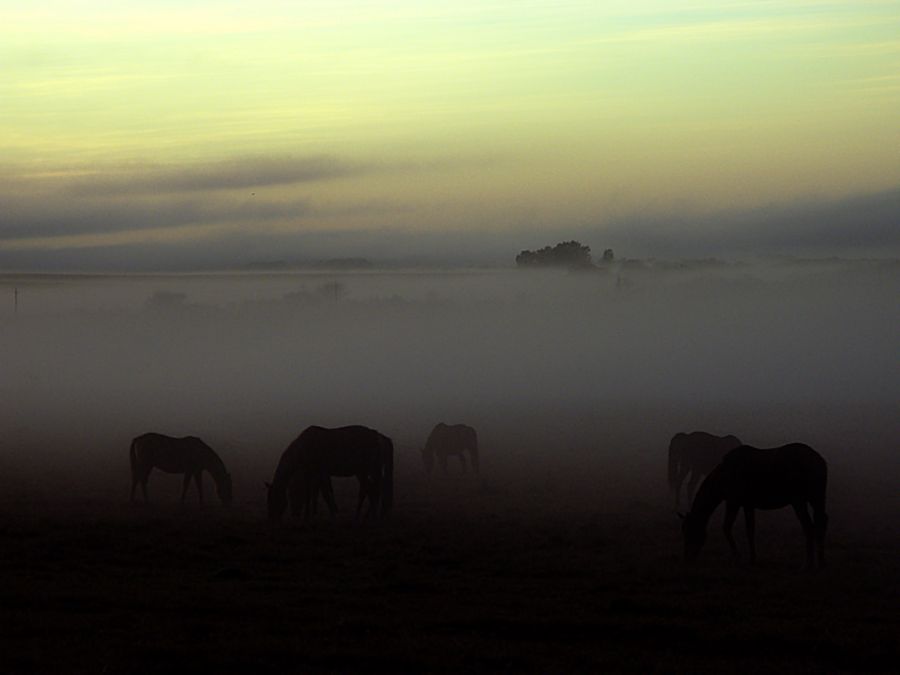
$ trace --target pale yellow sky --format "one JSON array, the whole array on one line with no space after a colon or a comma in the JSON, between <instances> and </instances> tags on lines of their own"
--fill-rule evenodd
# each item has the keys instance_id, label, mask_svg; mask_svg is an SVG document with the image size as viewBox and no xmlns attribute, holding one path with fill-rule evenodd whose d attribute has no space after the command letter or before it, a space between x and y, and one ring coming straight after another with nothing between
<instances>
[{"instance_id":1,"label":"pale yellow sky","mask_svg":"<svg viewBox=\"0 0 900 675\"><path fill-rule=\"evenodd\" d=\"M0 247L71 246L173 238L209 237L238 228L245 232L375 228L448 229L596 226L637 213L701 213L889 190L900 183L900 1L852 0L540 2L333 1L327 2L43 2L39 4L0 1L0 171L10 178L0 197L11 206L0 218ZM109 175L139 183L160 172L183 177L214 174L226 163L269 158L298 164L327 157L343 170L215 183L159 181L136 197L116 183L107 194L82 189L86 180L108 186ZM165 221L189 195L196 217ZM234 217L250 183L256 209Z\"/></svg>"}]
</instances>

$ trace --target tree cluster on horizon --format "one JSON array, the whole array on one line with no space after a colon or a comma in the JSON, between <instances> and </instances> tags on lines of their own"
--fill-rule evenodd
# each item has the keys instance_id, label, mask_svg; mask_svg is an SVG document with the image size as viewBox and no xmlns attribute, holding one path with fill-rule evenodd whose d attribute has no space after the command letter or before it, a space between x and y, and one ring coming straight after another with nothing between
<instances>
[{"instance_id":1,"label":"tree cluster on horizon","mask_svg":"<svg viewBox=\"0 0 900 675\"><path fill-rule=\"evenodd\" d=\"M518 267L562 267L580 269L594 267L590 247L574 240L559 243L554 246L546 246L535 251L529 250L523 250L515 258ZM608 248L604 252L600 264L610 264L614 258L613 250Z\"/></svg>"},{"instance_id":2,"label":"tree cluster on horizon","mask_svg":"<svg viewBox=\"0 0 900 675\"><path fill-rule=\"evenodd\" d=\"M584 245L577 241L561 242L552 247L546 246L536 251L526 250L521 251L516 257L516 264L520 267L558 267L581 268L591 267L593 263L589 246Z\"/></svg>"}]
</instances>

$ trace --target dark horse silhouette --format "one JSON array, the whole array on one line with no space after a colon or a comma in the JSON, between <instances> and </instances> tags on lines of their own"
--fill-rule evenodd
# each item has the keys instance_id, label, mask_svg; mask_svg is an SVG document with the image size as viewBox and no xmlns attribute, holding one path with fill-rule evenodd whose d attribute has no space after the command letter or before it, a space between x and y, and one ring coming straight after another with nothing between
<instances>
[{"instance_id":1,"label":"dark horse silhouette","mask_svg":"<svg viewBox=\"0 0 900 675\"><path fill-rule=\"evenodd\" d=\"M675 508L680 506L681 487L689 473L690 477L687 486L687 498L689 504L693 498L695 488L700 479L710 473L719 463L727 452L741 445L741 441L733 435L720 437L699 430L691 433L678 433L671 439L668 454L668 483L675 496Z\"/></svg>"},{"instance_id":2,"label":"dark horse silhouette","mask_svg":"<svg viewBox=\"0 0 900 675\"><path fill-rule=\"evenodd\" d=\"M317 485L309 486L306 474L301 476L302 472L296 472L288 485L288 500L290 507L291 515L297 517L310 513L314 516L317 512L318 497L321 493L333 516L337 513L332 484L330 476L322 476Z\"/></svg>"},{"instance_id":3,"label":"dark horse silhouette","mask_svg":"<svg viewBox=\"0 0 900 675\"><path fill-rule=\"evenodd\" d=\"M827 463L817 452L807 445L795 443L772 449L760 449L745 445L728 452L723 460L703 481L692 504L691 511L682 518L686 560L695 560L705 540L707 523L713 512L723 500L726 504L726 513L723 526L725 536L734 555L739 554L731 532L739 508L744 510L751 564L755 561L755 509L776 509L791 505L801 523L806 540L807 566L811 570L815 565L815 551L819 566L824 566L824 539L828 520L825 510L827 475ZM813 518L808 514L807 503L813 508Z\"/></svg>"},{"instance_id":4,"label":"dark horse silhouette","mask_svg":"<svg viewBox=\"0 0 900 675\"><path fill-rule=\"evenodd\" d=\"M368 517L376 517L380 505L382 518L389 513L393 503L393 444L390 438L364 426L349 426L331 429L310 425L284 451L276 468L272 483L267 485L268 518L272 521L280 520L287 506L289 488L294 500L304 502L301 507L294 503L292 510L305 513L309 517L318 494L322 492L332 513L337 512L329 482L331 476L347 477L355 475L361 484L356 514L358 519L364 500L369 499Z\"/></svg>"},{"instance_id":5,"label":"dark horse silhouette","mask_svg":"<svg viewBox=\"0 0 900 675\"><path fill-rule=\"evenodd\" d=\"M473 428L463 424L447 425L439 422L431 431L422 452L423 461L429 475L433 469L436 456L443 472L447 472L447 456L454 455L459 457L464 473L466 469L465 451L469 453L474 473L479 473L479 457L477 435Z\"/></svg>"},{"instance_id":6,"label":"dark horse silhouette","mask_svg":"<svg viewBox=\"0 0 900 675\"><path fill-rule=\"evenodd\" d=\"M232 479L220 457L205 443L199 438L191 436L180 438L175 438L156 433L147 433L133 439L130 446L130 462L132 479L131 498L133 502L136 488L140 483L145 502L147 498L147 480L154 467L166 473L184 473L183 489L181 499L183 503L192 477L196 483L201 503L203 499L202 484L202 471L207 470L215 482L217 494L223 504L230 505L232 500Z\"/></svg>"}]
</instances>

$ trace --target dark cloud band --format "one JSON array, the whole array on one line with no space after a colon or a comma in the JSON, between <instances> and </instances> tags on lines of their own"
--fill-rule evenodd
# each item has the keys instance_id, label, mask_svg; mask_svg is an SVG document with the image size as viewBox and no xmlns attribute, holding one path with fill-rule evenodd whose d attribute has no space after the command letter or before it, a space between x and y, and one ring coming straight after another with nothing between
<instances>
[{"instance_id":1,"label":"dark cloud band","mask_svg":"<svg viewBox=\"0 0 900 675\"><path fill-rule=\"evenodd\" d=\"M169 166L144 166L73 180L66 187L67 191L74 194L91 195L104 194L152 194L198 192L247 189L336 179L368 171L364 166L345 162L329 156L303 157L250 157L233 159L212 163Z\"/></svg>"}]
</instances>

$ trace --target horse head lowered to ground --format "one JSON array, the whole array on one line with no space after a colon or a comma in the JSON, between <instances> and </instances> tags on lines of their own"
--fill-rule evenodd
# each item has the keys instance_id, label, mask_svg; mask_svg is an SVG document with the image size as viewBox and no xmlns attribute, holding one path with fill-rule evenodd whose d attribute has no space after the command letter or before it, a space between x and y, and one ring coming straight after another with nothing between
<instances>
[{"instance_id":1,"label":"horse head lowered to ground","mask_svg":"<svg viewBox=\"0 0 900 675\"><path fill-rule=\"evenodd\" d=\"M463 472L467 471L465 453L468 453L475 473L479 473L479 451L476 430L470 426L462 424L447 425L439 422L431 431L422 450L422 458L427 472L431 474L436 458L444 474L447 470L447 457L454 455L459 457Z\"/></svg>"},{"instance_id":2,"label":"horse head lowered to ground","mask_svg":"<svg viewBox=\"0 0 900 675\"><path fill-rule=\"evenodd\" d=\"M726 512L723 527L726 539L734 555L739 555L732 533L732 526L739 510L744 510L751 564L755 559L755 509L768 510L791 506L800 520L806 540L806 566L811 569L818 563L820 567L824 565L824 542L828 519L825 511L827 476L827 464L820 454L807 445L795 443L772 449L760 449L745 445L730 451L721 462L703 481L692 504L691 511L683 517L682 527L686 560L691 561L696 559L705 541L707 523L720 502L726 502ZM811 505L813 513L811 518L806 505Z\"/></svg>"},{"instance_id":3,"label":"horse head lowered to ground","mask_svg":"<svg viewBox=\"0 0 900 675\"><path fill-rule=\"evenodd\" d=\"M727 452L743 444L736 436L730 435L720 437L703 431L697 431L689 433L677 433L669 442L667 476L669 486L675 496L675 508L679 506L682 486L686 478L690 475L687 486L687 498L689 503L693 498L695 488L700 479L709 474L719 463Z\"/></svg>"},{"instance_id":4,"label":"horse head lowered to ground","mask_svg":"<svg viewBox=\"0 0 900 675\"><path fill-rule=\"evenodd\" d=\"M272 482L268 485L267 504L269 520L279 521L287 507L289 494L294 501L303 500L303 505L293 504L291 509L296 513L304 512L309 518L318 495L322 493L332 513L337 512L330 485L330 477L357 477L360 487L356 514L359 518L363 502L369 501L368 516L386 515L390 512L393 501L393 444L391 439L370 428L356 425L330 429L317 426L309 426L285 449L276 468Z\"/></svg>"},{"instance_id":5,"label":"horse head lowered to ground","mask_svg":"<svg viewBox=\"0 0 900 675\"><path fill-rule=\"evenodd\" d=\"M202 480L202 471L207 470L215 482L217 494L224 505L230 505L232 501L232 479L220 457L205 443L199 438L191 436L176 438L156 433L147 433L132 439L129 454L132 480L131 497L133 502L136 488L140 484L145 502L147 498L147 480L154 467L166 473L184 474L182 494L181 498L183 503L192 477L196 483L200 501L203 501Z\"/></svg>"}]
</instances>

